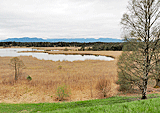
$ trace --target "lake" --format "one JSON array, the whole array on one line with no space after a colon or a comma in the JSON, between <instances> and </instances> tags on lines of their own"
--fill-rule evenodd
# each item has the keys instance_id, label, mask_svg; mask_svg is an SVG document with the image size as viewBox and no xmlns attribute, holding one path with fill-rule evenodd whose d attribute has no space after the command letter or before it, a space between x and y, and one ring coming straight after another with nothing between
<instances>
[{"instance_id":1,"label":"lake","mask_svg":"<svg viewBox=\"0 0 160 113\"><path fill-rule=\"evenodd\" d=\"M114 58L104 56L86 55L72 55L56 54L40 53L29 52L23 53L18 53L21 51L43 51L45 50L40 50L29 48L4 48L0 49L0 56L3 57L11 57L26 56L31 56L41 60L43 59L44 60L61 61L72 61L70 62L80 60L82 61L87 60L103 60L107 61L114 60Z\"/></svg>"}]
</instances>

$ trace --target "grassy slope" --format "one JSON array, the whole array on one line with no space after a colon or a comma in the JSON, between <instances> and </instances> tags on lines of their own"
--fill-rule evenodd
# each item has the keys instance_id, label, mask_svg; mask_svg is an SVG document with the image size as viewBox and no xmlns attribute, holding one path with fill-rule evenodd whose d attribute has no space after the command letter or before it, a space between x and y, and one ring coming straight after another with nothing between
<instances>
[{"instance_id":1,"label":"grassy slope","mask_svg":"<svg viewBox=\"0 0 160 113\"><path fill-rule=\"evenodd\" d=\"M0 104L0 112L4 113L5 111L6 113L13 112L54 112L66 112L70 113L72 112L74 113L79 112L77 113L84 112L82 113L87 112L112 112L110 113L117 112L160 112L160 102L159 104L160 98L155 98L146 100L142 100L134 101L132 100L135 100L135 97L110 97L112 98L93 100L84 101L72 102L68 103L70 102L64 103L66 102L60 103L48 103L30 104L3 104L5 103Z\"/></svg>"}]
</instances>

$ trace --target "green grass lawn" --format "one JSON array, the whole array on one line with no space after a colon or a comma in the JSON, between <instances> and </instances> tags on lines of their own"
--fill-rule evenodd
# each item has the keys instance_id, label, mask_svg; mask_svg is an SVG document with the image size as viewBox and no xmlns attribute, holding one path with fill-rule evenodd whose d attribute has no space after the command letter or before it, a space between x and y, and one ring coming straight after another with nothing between
<instances>
[{"instance_id":1,"label":"green grass lawn","mask_svg":"<svg viewBox=\"0 0 160 113\"><path fill-rule=\"evenodd\" d=\"M101 99L84 101L71 102L53 103L47 103L29 104L11 104L1 103L0 106L0 113L15 113L20 112L24 113L33 112L47 112L52 113L50 112L57 113L55 112L75 113L86 113L84 112L91 113L89 112L101 113L106 112L111 113L122 112L126 113L127 112L142 112L151 113L160 112L160 97L156 98L149 99L145 100L136 100L139 98L135 97L123 97L117 96L119 97L113 97L105 99ZM151 96L156 96L154 95L148 95ZM134 101L135 100L137 101Z\"/></svg>"}]
</instances>

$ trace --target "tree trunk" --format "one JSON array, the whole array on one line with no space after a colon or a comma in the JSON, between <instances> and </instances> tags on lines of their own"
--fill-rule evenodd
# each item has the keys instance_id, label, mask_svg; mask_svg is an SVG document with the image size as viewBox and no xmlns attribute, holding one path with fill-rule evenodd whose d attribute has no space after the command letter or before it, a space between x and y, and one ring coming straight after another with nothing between
<instances>
[{"instance_id":1,"label":"tree trunk","mask_svg":"<svg viewBox=\"0 0 160 113\"><path fill-rule=\"evenodd\" d=\"M17 79L17 71L16 62L15 65L15 82Z\"/></svg>"},{"instance_id":2,"label":"tree trunk","mask_svg":"<svg viewBox=\"0 0 160 113\"><path fill-rule=\"evenodd\" d=\"M142 99L147 99L146 92L147 94L147 80L146 80L142 83L144 83L143 86L144 88L142 90Z\"/></svg>"},{"instance_id":3,"label":"tree trunk","mask_svg":"<svg viewBox=\"0 0 160 113\"><path fill-rule=\"evenodd\" d=\"M146 90L143 90L142 93L142 99L147 99L146 92Z\"/></svg>"}]
</instances>

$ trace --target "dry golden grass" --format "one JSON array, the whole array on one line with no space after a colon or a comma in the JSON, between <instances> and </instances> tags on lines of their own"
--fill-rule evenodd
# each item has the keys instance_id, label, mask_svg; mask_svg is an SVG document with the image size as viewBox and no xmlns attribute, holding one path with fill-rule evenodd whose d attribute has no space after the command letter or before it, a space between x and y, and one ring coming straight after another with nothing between
<instances>
[{"instance_id":1,"label":"dry golden grass","mask_svg":"<svg viewBox=\"0 0 160 113\"><path fill-rule=\"evenodd\" d=\"M0 64L1 62L0 69L0 102L15 103L28 103L51 102L56 102L56 91L59 86L66 84L70 90L71 94L69 98L65 98L69 101L86 100L90 99L103 98L105 93L99 88L97 88L97 84L101 83L105 85L105 79L109 83L108 87L109 93L108 91L106 97L109 97L118 94L117 87L118 87L115 83L117 80L117 62L118 56L123 52L119 51L47 51L48 53L53 54L89 54L100 55L111 56L115 58L115 60L111 61L88 60L84 61L76 61L72 62L66 61L61 62L59 61L55 62L53 61L39 60L30 56L28 58L27 56L19 57L19 59L23 61L25 65L25 69L22 70L20 80L14 83L14 69L8 65L10 61L11 57L0 57ZM27 81L26 79L28 75L32 77L32 81ZM153 88L149 87L148 90L150 93L154 91ZM149 82L149 86L154 86L154 82Z\"/></svg>"},{"instance_id":2,"label":"dry golden grass","mask_svg":"<svg viewBox=\"0 0 160 113\"><path fill-rule=\"evenodd\" d=\"M71 91L71 95L69 98L65 98L69 101L85 100L90 99L100 98L104 97L102 91L97 89L96 86L99 81L101 77L103 77L108 80L112 81L111 84L111 89L109 93L108 91L108 96L112 96L116 94L117 92L117 84L116 86L115 82L117 79L117 65L116 67L117 58L121 53L122 52L104 51L99 51L93 52L89 51L85 51L83 52L79 52L80 54L83 53L89 53L105 55L114 56L116 59L112 61L87 60L85 61L76 61L72 62L66 61L61 62L59 61L55 62L53 61L39 60L30 56L28 58L27 56L19 57L19 59L23 61L25 65L25 69L22 70L21 79L15 83L14 80L14 69L12 68L8 65L10 61L11 57L0 57L1 64L0 67L0 73L1 71L0 78L0 102L17 103L21 103L25 102L29 103L44 102L55 102L56 100L56 92L57 88L61 85L66 84ZM32 81L27 81L26 78L28 75L32 77Z\"/></svg>"}]
</instances>

